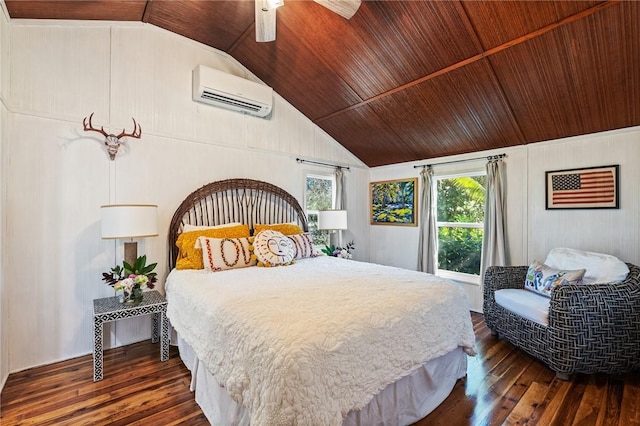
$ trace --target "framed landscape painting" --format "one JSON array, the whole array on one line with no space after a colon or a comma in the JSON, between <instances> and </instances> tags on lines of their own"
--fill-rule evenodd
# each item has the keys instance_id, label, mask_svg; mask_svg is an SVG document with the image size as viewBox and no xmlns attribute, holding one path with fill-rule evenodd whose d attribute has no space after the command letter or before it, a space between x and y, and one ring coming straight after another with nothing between
<instances>
[{"instance_id":1,"label":"framed landscape painting","mask_svg":"<svg viewBox=\"0 0 640 426\"><path fill-rule=\"evenodd\" d=\"M370 182L370 216L371 224L380 225L394 225L417 226L417 178L409 178L405 179L375 182Z\"/></svg>"},{"instance_id":2,"label":"framed landscape painting","mask_svg":"<svg viewBox=\"0 0 640 426\"><path fill-rule=\"evenodd\" d=\"M610 166L551 171L546 172L546 210L557 209L619 209L619 165Z\"/></svg>"}]
</instances>

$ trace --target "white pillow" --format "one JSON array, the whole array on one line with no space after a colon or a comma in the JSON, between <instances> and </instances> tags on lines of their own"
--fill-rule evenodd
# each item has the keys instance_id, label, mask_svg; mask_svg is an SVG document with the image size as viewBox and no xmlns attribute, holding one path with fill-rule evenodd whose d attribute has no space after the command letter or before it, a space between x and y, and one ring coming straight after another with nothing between
<instances>
[{"instance_id":1,"label":"white pillow","mask_svg":"<svg viewBox=\"0 0 640 426\"><path fill-rule=\"evenodd\" d=\"M248 237L238 238L209 238L202 236L197 239L202 248L204 269L210 271L216 271L253 266L257 263L251 252L251 244Z\"/></svg>"},{"instance_id":2,"label":"white pillow","mask_svg":"<svg viewBox=\"0 0 640 426\"><path fill-rule=\"evenodd\" d=\"M303 233L301 234L296 234L286 236L293 242L294 248L294 259L301 259L310 257L314 257L319 256L315 249L311 237L309 233Z\"/></svg>"},{"instance_id":3,"label":"white pillow","mask_svg":"<svg viewBox=\"0 0 640 426\"><path fill-rule=\"evenodd\" d=\"M274 230L263 230L256 235L253 242L254 253L257 260L257 266L263 266L267 267L274 266L285 266L294 263L295 250L293 241L282 233Z\"/></svg>"},{"instance_id":4,"label":"white pillow","mask_svg":"<svg viewBox=\"0 0 640 426\"><path fill-rule=\"evenodd\" d=\"M629 272L627 265L622 261L615 257L610 255L567 248L554 248L548 255L544 263L552 268L569 270L582 269L586 269L583 281L584 284L606 283L611 283L623 281Z\"/></svg>"},{"instance_id":5,"label":"white pillow","mask_svg":"<svg viewBox=\"0 0 640 426\"><path fill-rule=\"evenodd\" d=\"M183 227L182 232L188 232L200 230L212 229L216 229L230 227L235 226L243 224L239 222L231 222L233 223L228 223L219 225L215 225L211 226L207 225L198 225L184 224Z\"/></svg>"}]
</instances>

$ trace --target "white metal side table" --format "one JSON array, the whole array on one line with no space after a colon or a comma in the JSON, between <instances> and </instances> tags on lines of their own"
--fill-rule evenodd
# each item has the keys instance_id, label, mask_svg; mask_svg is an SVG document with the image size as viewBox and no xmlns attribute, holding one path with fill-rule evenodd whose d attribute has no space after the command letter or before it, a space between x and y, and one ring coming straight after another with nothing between
<instances>
[{"instance_id":1,"label":"white metal side table","mask_svg":"<svg viewBox=\"0 0 640 426\"><path fill-rule=\"evenodd\" d=\"M158 291L154 290L143 293L143 301L136 306L131 306L123 305L117 297L113 297L98 299L94 299L94 319L93 323L94 337L93 368L93 381L99 381L103 379L103 327L104 323L144 315L152 314L152 343L157 343L160 336L161 361L167 361L169 358L169 342L168 321L166 315L167 301ZM161 325L161 332L159 337L159 328Z\"/></svg>"}]
</instances>

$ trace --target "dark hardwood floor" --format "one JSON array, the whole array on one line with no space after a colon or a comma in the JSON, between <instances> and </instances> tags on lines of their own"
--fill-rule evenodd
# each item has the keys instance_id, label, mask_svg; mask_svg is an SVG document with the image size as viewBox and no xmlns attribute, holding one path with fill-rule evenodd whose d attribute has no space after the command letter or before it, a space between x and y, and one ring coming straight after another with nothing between
<instances>
[{"instance_id":1,"label":"dark hardwood floor","mask_svg":"<svg viewBox=\"0 0 640 426\"><path fill-rule=\"evenodd\" d=\"M106 351L104 358L104 381L92 382L92 356L87 356L11 374L0 396L0 425L204 425L208 424L189 390L190 376L179 357L176 348L172 347L170 361L159 362L159 346L148 341ZM472 314L477 338L478 356L469 359L468 376L458 382L450 396L430 415L416 424L420 426L443 425L449 426L468 425L616 425L621 426L640 425L640 373L618 376L596 375L575 375L568 381L557 380L551 370L506 342L491 336L480 314Z\"/></svg>"}]
</instances>

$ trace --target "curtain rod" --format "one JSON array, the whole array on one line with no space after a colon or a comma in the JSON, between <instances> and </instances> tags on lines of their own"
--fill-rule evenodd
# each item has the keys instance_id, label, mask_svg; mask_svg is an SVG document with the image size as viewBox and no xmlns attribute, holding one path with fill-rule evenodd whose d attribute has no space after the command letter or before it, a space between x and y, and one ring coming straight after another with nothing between
<instances>
[{"instance_id":1,"label":"curtain rod","mask_svg":"<svg viewBox=\"0 0 640 426\"><path fill-rule=\"evenodd\" d=\"M507 155L503 153L497 155L484 157L480 157L460 160L454 160L445 162L437 163L422 165L416 165L412 167L417 168L421 168L430 167L434 165L438 165L456 163L470 161L474 161L484 159L489 160L487 161L495 160L503 158L507 156Z\"/></svg>"},{"instance_id":2,"label":"curtain rod","mask_svg":"<svg viewBox=\"0 0 640 426\"><path fill-rule=\"evenodd\" d=\"M318 165L328 167L350 170L350 167L346 166L342 166L334 164L319 162L309 160L305 160L300 158L296 158L297 163L305 163Z\"/></svg>"}]
</instances>

